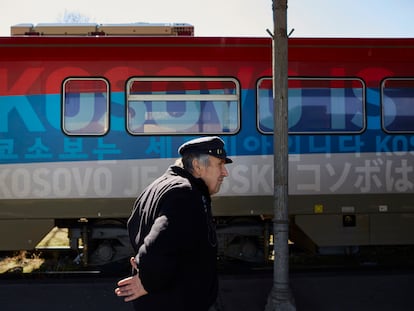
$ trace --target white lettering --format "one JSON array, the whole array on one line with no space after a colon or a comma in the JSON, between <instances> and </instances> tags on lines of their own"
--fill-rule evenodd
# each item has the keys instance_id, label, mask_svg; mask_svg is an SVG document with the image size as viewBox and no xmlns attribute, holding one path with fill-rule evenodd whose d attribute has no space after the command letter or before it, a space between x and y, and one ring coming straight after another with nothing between
<instances>
[{"instance_id":1,"label":"white lettering","mask_svg":"<svg viewBox=\"0 0 414 311\"><path fill-rule=\"evenodd\" d=\"M94 189L96 194L100 196L105 196L109 195L112 189L112 177L111 172L108 168L104 167L100 167L96 170L95 170L93 178L94 182Z\"/></svg>"},{"instance_id":2,"label":"white lettering","mask_svg":"<svg viewBox=\"0 0 414 311\"><path fill-rule=\"evenodd\" d=\"M242 195L268 195L272 193L273 181L273 173L272 166L269 164L258 165L257 163L252 165L232 165L229 169L229 177L225 179L219 194L223 195L224 194L229 195L233 194Z\"/></svg>"},{"instance_id":3,"label":"white lettering","mask_svg":"<svg viewBox=\"0 0 414 311\"><path fill-rule=\"evenodd\" d=\"M268 180L272 181L273 173L272 167L269 165L257 166L259 165L253 165L252 168L252 181L254 181L252 184L252 189L254 193L265 193L267 194L272 193L272 184L268 182L270 181ZM267 179L265 175L269 175Z\"/></svg>"},{"instance_id":4,"label":"white lettering","mask_svg":"<svg viewBox=\"0 0 414 311\"><path fill-rule=\"evenodd\" d=\"M130 178L131 182L128 188L124 189L124 195L127 196L137 196L138 194L140 182L139 184L139 168L136 166L134 166L130 168L131 180Z\"/></svg>"},{"instance_id":5,"label":"white lettering","mask_svg":"<svg viewBox=\"0 0 414 311\"><path fill-rule=\"evenodd\" d=\"M11 195L11 193L7 186L6 178L8 175L10 171L10 169L3 169L1 170L0 171L0 187L2 194L3 197L10 197Z\"/></svg>"},{"instance_id":6,"label":"white lettering","mask_svg":"<svg viewBox=\"0 0 414 311\"><path fill-rule=\"evenodd\" d=\"M50 171L49 169L44 168L40 168L33 171L33 181L35 185L39 185L41 187L38 189L35 188L33 191L33 194L38 197L46 197L50 195L52 190L50 183L47 180L47 176L49 175Z\"/></svg>"},{"instance_id":7,"label":"white lettering","mask_svg":"<svg viewBox=\"0 0 414 311\"><path fill-rule=\"evenodd\" d=\"M74 183L80 196L85 196L89 187L91 179L93 169L91 167L87 167L83 176L83 178L81 177L81 173L79 168L77 167L71 169L73 176L74 179Z\"/></svg>"},{"instance_id":8,"label":"white lettering","mask_svg":"<svg viewBox=\"0 0 414 311\"><path fill-rule=\"evenodd\" d=\"M304 191L312 191L319 192L321 187L321 172L319 163L314 165L298 165L298 171L303 173L302 174L302 180L305 180L305 176L308 183L298 183L297 186L297 190ZM304 173L307 172L307 174Z\"/></svg>"},{"instance_id":9,"label":"white lettering","mask_svg":"<svg viewBox=\"0 0 414 311\"><path fill-rule=\"evenodd\" d=\"M13 173L12 175L11 186L12 191L15 196L21 198L28 196L30 192L30 176L29 172L26 171L28 170L20 169L16 169Z\"/></svg>"},{"instance_id":10,"label":"white lettering","mask_svg":"<svg viewBox=\"0 0 414 311\"><path fill-rule=\"evenodd\" d=\"M68 196L71 190L71 178L70 171L67 169L63 168L59 168L53 172L52 179L52 185L55 196L64 197Z\"/></svg>"},{"instance_id":11,"label":"white lettering","mask_svg":"<svg viewBox=\"0 0 414 311\"><path fill-rule=\"evenodd\" d=\"M243 165L237 165L232 171L232 176L233 182L232 180L232 185L235 184L232 187L232 191L238 194L243 194L249 191L250 187L250 183L249 179L245 176L244 175L248 172L249 168L247 166Z\"/></svg>"}]
</instances>

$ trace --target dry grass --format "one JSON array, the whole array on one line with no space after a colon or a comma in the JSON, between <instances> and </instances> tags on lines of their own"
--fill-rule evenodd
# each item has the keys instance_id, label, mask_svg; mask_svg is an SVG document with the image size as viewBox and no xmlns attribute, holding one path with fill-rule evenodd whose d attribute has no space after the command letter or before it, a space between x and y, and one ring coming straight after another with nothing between
<instances>
[{"instance_id":1,"label":"dry grass","mask_svg":"<svg viewBox=\"0 0 414 311\"><path fill-rule=\"evenodd\" d=\"M10 272L23 273L30 273L40 268L43 263L44 263L44 259L40 258L39 256L34 254L30 255L25 251L20 251L18 254L12 257L7 257L0 260L0 273Z\"/></svg>"},{"instance_id":2,"label":"dry grass","mask_svg":"<svg viewBox=\"0 0 414 311\"><path fill-rule=\"evenodd\" d=\"M37 246L38 248L47 247L60 247L69 246L68 229L66 228L61 228L55 227L42 239Z\"/></svg>"},{"instance_id":3,"label":"dry grass","mask_svg":"<svg viewBox=\"0 0 414 311\"><path fill-rule=\"evenodd\" d=\"M39 269L45 261L38 253L32 253L25 251L21 251L10 257L0 258L0 274L8 272L23 273L30 273ZM37 246L37 248L52 247L64 247L69 246L68 229L55 227L47 234Z\"/></svg>"}]
</instances>

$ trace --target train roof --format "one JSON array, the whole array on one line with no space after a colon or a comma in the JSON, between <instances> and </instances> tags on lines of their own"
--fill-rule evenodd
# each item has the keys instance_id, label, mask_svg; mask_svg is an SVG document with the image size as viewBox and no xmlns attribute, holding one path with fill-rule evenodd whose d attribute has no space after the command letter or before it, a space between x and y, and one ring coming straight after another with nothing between
<instances>
[{"instance_id":1,"label":"train roof","mask_svg":"<svg viewBox=\"0 0 414 311\"><path fill-rule=\"evenodd\" d=\"M137 23L98 24L94 23L46 23L32 24L28 23L13 25L10 32L11 36L194 36L194 29L193 25L186 23L145 23L139 22Z\"/></svg>"}]
</instances>

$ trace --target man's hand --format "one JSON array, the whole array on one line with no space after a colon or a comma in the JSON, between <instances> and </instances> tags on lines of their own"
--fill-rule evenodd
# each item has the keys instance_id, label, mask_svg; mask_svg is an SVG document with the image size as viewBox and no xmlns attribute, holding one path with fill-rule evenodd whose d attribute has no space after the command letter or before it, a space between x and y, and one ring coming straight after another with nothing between
<instances>
[{"instance_id":1,"label":"man's hand","mask_svg":"<svg viewBox=\"0 0 414 311\"><path fill-rule=\"evenodd\" d=\"M136 275L121 280L117 283L118 287L118 288L115 289L115 294L120 297L125 297L123 301L128 302L134 300L144 295L148 294L148 293L144 288L138 275L137 273ZM132 256L131 260L131 264L134 269L138 269L137 268L134 258Z\"/></svg>"}]
</instances>

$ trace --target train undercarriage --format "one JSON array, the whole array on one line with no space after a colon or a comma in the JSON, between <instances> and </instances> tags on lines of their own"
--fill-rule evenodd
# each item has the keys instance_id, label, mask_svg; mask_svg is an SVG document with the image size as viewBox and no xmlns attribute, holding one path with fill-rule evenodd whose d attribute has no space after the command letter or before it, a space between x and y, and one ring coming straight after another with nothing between
<instances>
[{"instance_id":1,"label":"train undercarriage","mask_svg":"<svg viewBox=\"0 0 414 311\"><path fill-rule=\"evenodd\" d=\"M376 247L398 245L414 245L414 237L412 233L414 222L414 210L410 195L373 195L349 196L334 195L327 197L317 197L311 196L291 197L289 202L290 216L289 220L290 224L289 241L295 250L299 250L308 254L346 254L358 252L361 247ZM133 255L126 229L126 219L122 217L106 217L113 213L113 202L103 200L87 202L90 214L81 218L71 217L63 218L43 217L43 215L54 215L50 212L55 206L46 201L37 206L37 218L26 218L22 215L29 215L32 201L20 202L25 203L14 207L15 214L13 218L0 219L0 251L35 250L40 242L53 228L68 228L68 237L66 247L78 254L77 262L84 266L100 266L124 260ZM245 197L236 204L232 200L221 197L217 199L214 206L219 207L214 211L219 244L218 255L221 260L234 260L250 263L268 263L274 256L272 241L273 237L272 218L267 207L271 205L271 197L267 197L258 203L258 198ZM83 213L85 206L80 206L76 209L71 205L68 211L75 216ZM116 201L126 206L121 215L128 215L131 204L130 200ZM53 202L64 206L66 201ZM102 217L92 217L99 214Z\"/></svg>"}]
</instances>

